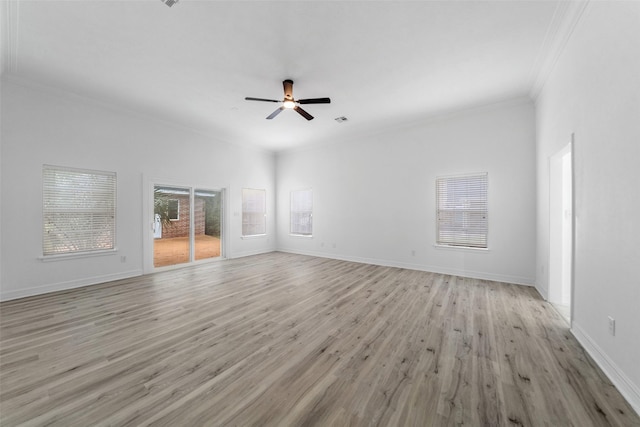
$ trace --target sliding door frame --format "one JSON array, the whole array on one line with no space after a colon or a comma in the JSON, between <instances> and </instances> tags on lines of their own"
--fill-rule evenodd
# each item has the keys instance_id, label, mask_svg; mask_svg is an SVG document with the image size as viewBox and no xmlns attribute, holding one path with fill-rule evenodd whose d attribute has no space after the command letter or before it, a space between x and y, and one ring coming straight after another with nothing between
<instances>
[{"instance_id":1,"label":"sliding door frame","mask_svg":"<svg viewBox=\"0 0 640 427\"><path fill-rule=\"evenodd\" d=\"M218 261L227 257L228 237L229 233L228 224L228 186L222 187L207 184L198 186L199 183L187 183L175 180L147 177L143 176L142 221L143 221L142 232L143 270L144 274L181 268L198 264ZM190 194L189 200L190 206L190 249L189 262L160 267L154 267L154 235L153 231L154 219L154 190L156 186L174 187L188 189ZM220 230L221 234L220 238L221 250L219 257L195 260L194 212L195 190L213 191L220 192L222 212L220 216L221 224Z\"/></svg>"}]
</instances>

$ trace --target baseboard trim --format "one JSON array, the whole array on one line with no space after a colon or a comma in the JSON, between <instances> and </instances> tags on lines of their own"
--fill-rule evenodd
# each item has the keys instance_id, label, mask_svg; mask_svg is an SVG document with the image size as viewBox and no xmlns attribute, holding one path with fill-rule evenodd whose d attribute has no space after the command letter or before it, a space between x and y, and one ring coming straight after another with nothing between
<instances>
[{"instance_id":1,"label":"baseboard trim","mask_svg":"<svg viewBox=\"0 0 640 427\"><path fill-rule=\"evenodd\" d=\"M111 281L125 279L140 276L144 273L141 269L137 269L129 271L74 280L65 282L61 282L39 286L7 291L0 291L0 301L6 301L54 292L68 290L81 287L99 284Z\"/></svg>"},{"instance_id":2,"label":"baseboard trim","mask_svg":"<svg viewBox=\"0 0 640 427\"><path fill-rule=\"evenodd\" d=\"M612 383L618 390L632 407L636 413L640 415L640 387L632 382L628 377L617 365L579 325L574 320L571 331L574 336L596 363Z\"/></svg>"},{"instance_id":3,"label":"baseboard trim","mask_svg":"<svg viewBox=\"0 0 640 427\"><path fill-rule=\"evenodd\" d=\"M277 251L282 252L312 256L334 259L345 261L391 267L401 268L420 271L424 271L442 274L485 280L515 284L529 286L533 286L534 279L526 277L496 274L485 272L481 272L466 270L453 269L444 267L386 260L351 256L347 256L310 251L301 251L282 248L278 248Z\"/></svg>"},{"instance_id":4,"label":"baseboard trim","mask_svg":"<svg viewBox=\"0 0 640 427\"><path fill-rule=\"evenodd\" d=\"M543 299L546 301L548 301L548 295L546 291L546 289L542 289L537 282L534 286L535 288Z\"/></svg>"},{"instance_id":5,"label":"baseboard trim","mask_svg":"<svg viewBox=\"0 0 640 427\"><path fill-rule=\"evenodd\" d=\"M258 255L270 253L277 251L275 248L270 248L268 249L263 249L251 251L246 251L236 252L228 256L228 259L242 258L243 257Z\"/></svg>"},{"instance_id":6,"label":"baseboard trim","mask_svg":"<svg viewBox=\"0 0 640 427\"><path fill-rule=\"evenodd\" d=\"M54 292L68 290L85 286L94 285L111 281L125 279L140 276L144 274L143 269L134 270L112 274L79 279L65 282L60 282L46 285L6 291L0 289L0 301L6 301ZM228 258L237 258L273 252L276 250L274 248L260 250L239 252L233 254Z\"/></svg>"}]
</instances>

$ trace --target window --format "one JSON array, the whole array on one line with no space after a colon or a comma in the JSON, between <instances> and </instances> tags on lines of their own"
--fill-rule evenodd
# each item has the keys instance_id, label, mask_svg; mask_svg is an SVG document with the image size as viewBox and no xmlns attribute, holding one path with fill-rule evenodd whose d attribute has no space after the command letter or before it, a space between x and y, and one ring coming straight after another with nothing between
<instances>
[{"instance_id":1,"label":"window","mask_svg":"<svg viewBox=\"0 0 640 427\"><path fill-rule=\"evenodd\" d=\"M180 204L178 199L170 199L168 200L167 201L167 215L169 220L172 221L177 221L179 220Z\"/></svg>"},{"instance_id":2,"label":"window","mask_svg":"<svg viewBox=\"0 0 640 427\"><path fill-rule=\"evenodd\" d=\"M266 191L263 189L250 189L246 188L242 190L242 236L249 236L262 235L266 234Z\"/></svg>"},{"instance_id":3,"label":"window","mask_svg":"<svg viewBox=\"0 0 640 427\"><path fill-rule=\"evenodd\" d=\"M436 183L437 235L437 244L451 246L478 248L487 248L488 220L488 206L487 199L488 177L487 173L478 174L446 177L437 178Z\"/></svg>"},{"instance_id":4,"label":"window","mask_svg":"<svg viewBox=\"0 0 640 427\"><path fill-rule=\"evenodd\" d=\"M290 220L290 232L295 235L310 236L312 235L312 192L311 188L306 190L291 191Z\"/></svg>"},{"instance_id":5,"label":"window","mask_svg":"<svg viewBox=\"0 0 640 427\"><path fill-rule=\"evenodd\" d=\"M43 256L66 254L72 254L115 249L116 187L116 174L111 172L92 171L43 165Z\"/></svg>"}]
</instances>

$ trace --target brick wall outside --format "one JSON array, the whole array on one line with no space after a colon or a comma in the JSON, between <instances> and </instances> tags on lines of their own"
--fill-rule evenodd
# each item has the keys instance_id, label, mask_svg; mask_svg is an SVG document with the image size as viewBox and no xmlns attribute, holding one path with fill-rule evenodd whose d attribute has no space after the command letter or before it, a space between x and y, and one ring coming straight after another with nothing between
<instances>
[{"instance_id":1,"label":"brick wall outside","mask_svg":"<svg viewBox=\"0 0 640 427\"><path fill-rule=\"evenodd\" d=\"M194 202L194 232L196 236L205 234L205 201L197 197Z\"/></svg>"},{"instance_id":2,"label":"brick wall outside","mask_svg":"<svg viewBox=\"0 0 640 427\"><path fill-rule=\"evenodd\" d=\"M170 198L179 200L179 219L175 221L171 221L171 225L163 224L162 238L187 237L189 236L189 225L190 211L189 196L176 195ZM204 200L196 198L194 206L194 217L195 225L194 229L195 235L203 235L205 232L205 209Z\"/></svg>"}]
</instances>

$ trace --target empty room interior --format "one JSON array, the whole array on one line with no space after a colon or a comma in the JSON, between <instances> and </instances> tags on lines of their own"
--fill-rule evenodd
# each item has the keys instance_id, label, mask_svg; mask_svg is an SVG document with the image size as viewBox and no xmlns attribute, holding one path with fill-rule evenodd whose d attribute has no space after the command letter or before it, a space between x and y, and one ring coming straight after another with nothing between
<instances>
[{"instance_id":1,"label":"empty room interior","mask_svg":"<svg viewBox=\"0 0 640 427\"><path fill-rule=\"evenodd\" d=\"M2 426L184 425L593 426L640 426L640 166L640 1L394 1L0 0L1 73L0 422Z\"/></svg>"}]
</instances>

